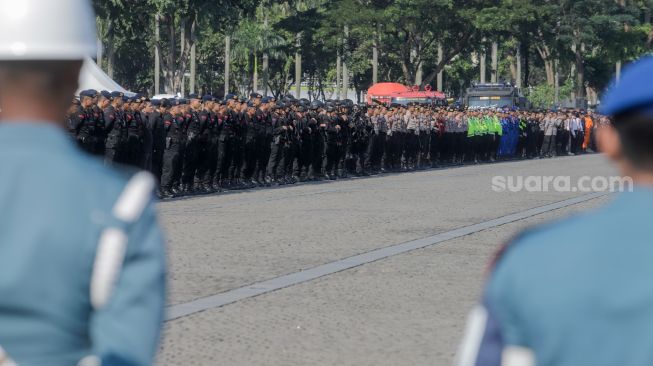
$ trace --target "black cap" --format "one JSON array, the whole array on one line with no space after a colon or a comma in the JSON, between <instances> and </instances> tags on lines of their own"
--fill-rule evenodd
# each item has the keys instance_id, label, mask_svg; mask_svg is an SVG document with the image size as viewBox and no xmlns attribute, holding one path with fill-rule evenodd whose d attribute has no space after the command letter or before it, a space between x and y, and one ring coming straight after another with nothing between
<instances>
[{"instance_id":1,"label":"black cap","mask_svg":"<svg viewBox=\"0 0 653 366\"><path fill-rule=\"evenodd\" d=\"M165 108L169 108L171 105L171 103L169 99L163 98L165 99L161 99L161 107Z\"/></svg>"},{"instance_id":2,"label":"black cap","mask_svg":"<svg viewBox=\"0 0 653 366\"><path fill-rule=\"evenodd\" d=\"M151 105L156 106L161 106L162 102L162 100L158 99L155 99L151 100Z\"/></svg>"},{"instance_id":3,"label":"black cap","mask_svg":"<svg viewBox=\"0 0 653 366\"><path fill-rule=\"evenodd\" d=\"M98 94L99 93L95 90L93 89L90 89L80 92L80 97L96 97Z\"/></svg>"},{"instance_id":4,"label":"black cap","mask_svg":"<svg viewBox=\"0 0 653 366\"><path fill-rule=\"evenodd\" d=\"M188 99L201 99L199 95L197 93L193 93L188 95Z\"/></svg>"},{"instance_id":5,"label":"black cap","mask_svg":"<svg viewBox=\"0 0 653 366\"><path fill-rule=\"evenodd\" d=\"M211 95L205 95L202 97L202 101L204 102L213 101L216 99Z\"/></svg>"},{"instance_id":6,"label":"black cap","mask_svg":"<svg viewBox=\"0 0 653 366\"><path fill-rule=\"evenodd\" d=\"M250 96L251 100L252 99L262 98L262 95L258 93L251 93Z\"/></svg>"},{"instance_id":7,"label":"black cap","mask_svg":"<svg viewBox=\"0 0 653 366\"><path fill-rule=\"evenodd\" d=\"M124 95L124 93L117 91L115 91L111 93L110 94L111 99L122 98Z\"/></svg>"}]
</instances>

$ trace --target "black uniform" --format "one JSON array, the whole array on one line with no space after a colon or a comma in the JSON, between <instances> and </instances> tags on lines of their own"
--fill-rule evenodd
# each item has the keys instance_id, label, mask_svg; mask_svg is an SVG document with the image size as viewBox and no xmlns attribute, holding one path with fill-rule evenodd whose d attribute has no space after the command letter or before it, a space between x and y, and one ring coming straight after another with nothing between
<instances>
[{"instance_id":1,"label":"black uniform","mask_svg":"<svg viewBox=\"0 0 653 366\"><path fill-rule=\"evenodd\" d=\"M186 130L186 122L184 116L180 114L171 119L166 118L164 121L165 147L163 158L163 164L161 182L162 190L164 195L179 194L178 186L180 183L182 171L182 160L187 139Z\"/></svg>"},{"instance_id":2,"label":"black uniform","mask_svg":"<svg viewBox=\"0 0 653 366\"><path fill-rule=\"evenodd\" d=\"M230 183L229 171L234 159L235 127L236 120L233 117L233 113L229 112L226 116L221 116L222 120L219 131L217 150L217 167L216 176L214 179L214 183L221 187L227 188Z\"/></svg>"},{"instance_id":3,"label":"black uniform","mask_svg":"<svg viewBox=\"0 0 653 366\"><path fill-rule=\"evenodd\" d=\"M216 176L218 169L218 152L220 129L222 121L217 115L210 111L205 132L205 151L204 158L202 161L202 186L205 191L215 191L219 190L219 186L216 180Z\"/></svg>"},{"instance_id":4,"label":"black uniform","mask_svg":"<svg viewBox=\"0 0 653 366\"><path fill-rule=\"evenodd\" d=\"M273 130L272 134L271 153L268 164L266 181L269 183L285 175L284 166L284 149L288 136L286 132L288 123L286 117L275 113L272 117Z\"/></svg>"},{"instance_id":5,"label":"black uniform","mask_svg":"<svg viewBox=\"0 0 653 366\"><path fill-rule=\"evenodd\" d=\"M162 114L158 112L154 112L149 117L152 136L151 170L152 174L159 180L161 179L163 166L163 159L166 143L166 125L172 124L173 116L168 113Z\"/></svg>"},{"instance_id":6,"label":"black uniform","mask_svg":"<svg viewBox=\"0 0 653 366\"><path fill-rule=\"evenodd\" d=\"M110 105L104 111L105 131L106 135L105 156L105 163L107 164L124 163L124 145L126 132L125 128L124 114Z\"/></svg>"},{"instance_id":7,"label":"black uniform","mask_svg":"<svg viewBox=\"0 0 653 366\"><path fill-rule=\"evenodd\" d=\"M140 112L126 111L124 115L127 131L127 137L125 147L125 160L126 164L136 167L142 167L144 150L143 148L143 144L146 127L144 123Z\"/></svg>"},{"instance_id":8,"label":"black uniform","mask_svg":"<svg viewBox=\"0 0 653 366\"><path fill-rule=\"evenodd\" d=\"M208 117L206 114L201 117L199 112L194 111L185 116L188 120L187 137L187 143L184 158L184 168L182 180L185 191L190 191L194 189L194 181L199 167L202 145L201 141Z\"/></svg>"},{"instance_id":9,"label":"black uniform","mask_svg":"<svg viewBox=\"0 0 653 366\"><path fill-rule=\"evenodd\" d=\"M99 115L94 112L93 108L81 109L81 113L77 119L76 134L79 145L82 149L91 154L97 154L97 144L98 146L97 138L98 134L97 130L99 129L98 124Z\"/></svg>"}]
</instances>

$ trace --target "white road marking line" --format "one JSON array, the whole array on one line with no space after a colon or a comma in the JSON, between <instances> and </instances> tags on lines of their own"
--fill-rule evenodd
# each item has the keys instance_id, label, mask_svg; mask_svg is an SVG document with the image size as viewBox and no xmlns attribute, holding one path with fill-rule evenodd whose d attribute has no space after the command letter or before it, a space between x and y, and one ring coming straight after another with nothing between
<instances>
[{"instance_id":1,"label":"white road marking line","mask_svg":"<svg viewBox=\"0 0 653 366\"><path fill-rule=\"evenodd\" d=\"M255 283L218 294L171 306L166 308L166 322L194 314L205 310L217 308L250 298L309 281L393 256L424 248L447 241L542 214L605 196L611 193L599 192L584 195L511 214L490 220L440 233L432 236L373 250L357 255L331 262L308 269Z\"/></svg>"}]
</instances>

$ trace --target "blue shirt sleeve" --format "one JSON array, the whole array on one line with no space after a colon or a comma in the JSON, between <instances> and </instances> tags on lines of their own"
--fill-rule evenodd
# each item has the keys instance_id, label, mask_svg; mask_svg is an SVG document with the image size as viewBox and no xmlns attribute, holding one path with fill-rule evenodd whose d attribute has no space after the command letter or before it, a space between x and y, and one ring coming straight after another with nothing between
<instances>
[{"instance_id":1,"label":"blue shirt sleeve","mask_svg":"<svg viewBox=\"0 0 653 366\"><path fill-rule=\"evenodd\" d=\"M90 330L94 354L102 360L102 365L117 365L142 366L151 365L155 356L164 315L165 299L165 265L164 242L157 221L154 204L150 201L139 219L127 228L128 241L121 273L117 280L111 297L105 306L92 314Z\"/></svg>"}]
</instances>

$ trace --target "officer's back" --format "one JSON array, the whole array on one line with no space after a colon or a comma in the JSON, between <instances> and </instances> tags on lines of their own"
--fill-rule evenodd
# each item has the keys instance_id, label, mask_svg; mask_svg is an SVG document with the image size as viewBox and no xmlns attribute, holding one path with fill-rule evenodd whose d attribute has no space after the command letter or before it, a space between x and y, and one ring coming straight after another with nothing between
<instances>
[{"instance_id":1,"label":"officer's back","mask_svg":"<svg viewBox=\"0 0 653 366\"><path fill-rule=\"evenodd\" d=\"M0 291L0 364L7 356L22 366L42 365L55 366L90 364L143 366L152 364L163 318L165 283L163 242L156 219L152 199L155 180L147 173L120 172L104 167L100 159L81 152L64 130L63 116L77 87L79 72L84 58L95 53L95 18L88 0L20 0L21 11L0 13L0 91L2 106L0 117ZM0 0L0 7L8 9L7 0Z\"/></svg>"},{"instance_id":2,"label":"officer's back","mask_svg":"<svg viewBox=\"0 0 653 366\"><path fill-rule=\"evenodd\" d=\"M614 123L599 130L598 140L605 155L617 165L625 179L614 188L624 188L624 192L616 194L613 201L601 209L527 231L505 247L496 260L480 305L472 312L465 338L458 357L458 365L560 365L564 366L587 365L653 365L653 288L651 284L653 249L651 231L653 219L653 131L653 92L649 87L653 81L653 57L638 62L626 70L620 83L609 90L602 105L603 113L614 116Z\"/></svg>"},{"instance_id":3,"label":"officer's back","mask_svg":"<svg viewBox=\"0 0 653 366\"><path fill-rule=\"evenodd\" d=\"M21 365L73 365L88 355L134 350L136 354L151 354L161 316L163 273L160 240L153 209L149 204L153 179L141 172L133 177L105 168L100 160L81 153L60 129L38 124L16 124L0 123L0 176L0 204L4 213L0 223L0 345ZM126 329L120 329L131 322L138 322L142 325L129 331L142 332L139 337L124 338ZM105 266L112 264L123 266L126 272L114 272L117 287L111 292L111 270ZM130 268L126 262L134 262L137 255L141 264ZM129 308L135 300L143 303L138 308ZM123 257L119 249L126 250Z\"/></svg>"}]
</instances>

